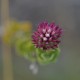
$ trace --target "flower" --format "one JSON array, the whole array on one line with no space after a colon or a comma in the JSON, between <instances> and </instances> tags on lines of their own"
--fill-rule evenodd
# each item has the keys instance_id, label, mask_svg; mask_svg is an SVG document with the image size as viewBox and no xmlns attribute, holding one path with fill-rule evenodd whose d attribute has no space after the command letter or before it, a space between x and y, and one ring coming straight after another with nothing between
<instances>
[{"instance_id":1,"label":"flower","mask_svg":"<svg viewBox=\"0 0 80 80\"><path fill-rule=\"evenodd\" d=\"M58 48L58 46L60 42L59 38L60 38L62 33L62 29L58 26L56 26L54 22L53 22L49 24L47 23L49 22L43 22L39 24L38 27L37 31L34 32L32 36L32 41L34 45L38 48L40 48L44 50L46 50Z\"/></svg>"}]
</instances>

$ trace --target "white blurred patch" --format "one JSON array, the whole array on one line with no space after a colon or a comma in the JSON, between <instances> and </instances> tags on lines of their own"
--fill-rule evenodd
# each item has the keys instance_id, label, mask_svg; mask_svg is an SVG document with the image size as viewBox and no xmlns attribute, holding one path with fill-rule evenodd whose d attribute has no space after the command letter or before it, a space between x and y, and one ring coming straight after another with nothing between
<instances>
[{"instance_id":1,"label":"white blurred patch","mask_svg":"<svg viewBox=\"0 0 80 80\"><path fill-rule=\"evenodd\" d=\"M29 67L29 68L32 72L33 74L37 74L38 72L38 67L36 63L32 63Z\"/></svg>"}]
</instances>

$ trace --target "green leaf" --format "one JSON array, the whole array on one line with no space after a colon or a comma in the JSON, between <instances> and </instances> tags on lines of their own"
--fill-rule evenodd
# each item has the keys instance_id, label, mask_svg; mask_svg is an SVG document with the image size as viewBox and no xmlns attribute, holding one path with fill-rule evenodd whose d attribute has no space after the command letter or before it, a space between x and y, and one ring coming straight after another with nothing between
<instances>
[{"instance_id":1,"label":"green leaf","mask_svg":"<svg viewBox=\"0 0 80 80\"><path fill-rule=\"evenodd\" d=\"M51 62L55 62L55 61L57 58L60 52L60 49L59 48L55 48L57 49L49 50L46 51L41 49L36 49L36 53L38 62L41 64L47 64Z\"/></svg>"},{"instance_id":2,"label":"green leaf","mask_svg":"<svg viewBox=\"0 0 80 80\"><path fill-rule=\"evenodd\" d=\"M34 55L35 49L35 48L31 41L32 40L23 39L19 39L18 41L17 39L16 46L16 50L19 54L20 55L32 61L36 60L35 59L35 55L34 57L35 53Z\"/></svg>"}]
</instances>

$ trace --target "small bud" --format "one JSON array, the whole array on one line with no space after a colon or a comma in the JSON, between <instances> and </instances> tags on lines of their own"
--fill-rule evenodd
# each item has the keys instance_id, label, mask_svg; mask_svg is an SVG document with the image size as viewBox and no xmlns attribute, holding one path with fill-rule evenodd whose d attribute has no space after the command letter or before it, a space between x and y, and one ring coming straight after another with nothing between
<instances>
[{"instance_id":1,"label":"small bud","mask_svg":"<svg viewBox=\"0 0 80 80\"><path fill-rule=\"evenodd\" d=\"M44 39L42 40L47 41L47 38L45 37L42 38Z\"/></svg>"},{"instance_id":2,"label":"small bud","mask_svg":"<svg viewBox=\"0 0 80 80\"><path fill-rule=\"evenodd\" d=\"M50 34L48 33L45 34L46 37L50 37Z\"/></svg>"}]
</instances>

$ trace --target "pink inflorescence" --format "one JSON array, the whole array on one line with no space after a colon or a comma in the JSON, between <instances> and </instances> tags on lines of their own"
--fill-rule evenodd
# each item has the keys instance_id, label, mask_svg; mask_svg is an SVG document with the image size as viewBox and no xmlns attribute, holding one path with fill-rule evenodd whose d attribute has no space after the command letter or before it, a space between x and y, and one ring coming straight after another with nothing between
<instances>
[{"instance_id":1,"label":"pink inflorescence","mask_svg":"<svg viewBox=\"0 0 80 80\"><path fill-rule=\"evenodd\" d=\"M38 27L37 31L34 32L32 36L32 40L34 45L38 48L40 48L44 50L53 49L58 48L58 46L60 42L59 38L60 38L62 33L62 29L58 26L57 27L53 21L51 24L48 24L48 22L43 22L39 24Z\"/></svg>"}]
</instances>

